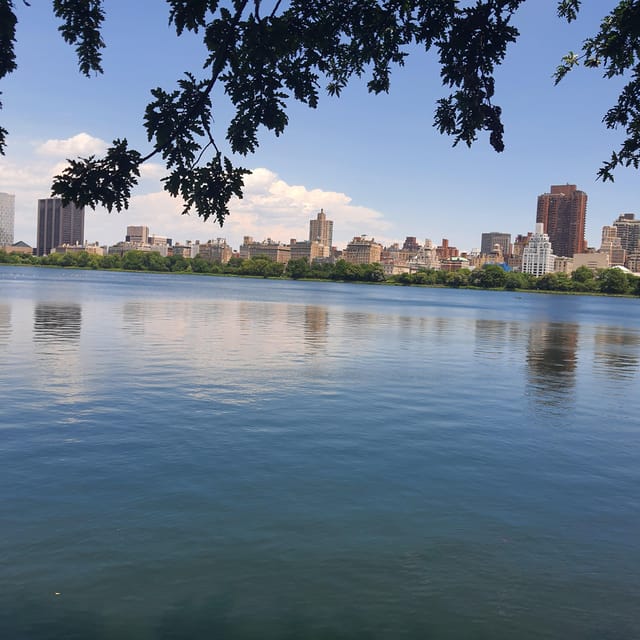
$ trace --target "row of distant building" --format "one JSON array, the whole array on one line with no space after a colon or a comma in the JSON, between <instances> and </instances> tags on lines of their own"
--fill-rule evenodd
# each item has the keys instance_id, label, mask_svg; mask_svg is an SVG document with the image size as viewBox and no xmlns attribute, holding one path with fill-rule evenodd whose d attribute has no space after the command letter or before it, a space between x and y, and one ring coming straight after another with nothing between
<instances>
[{"instance_id":1,"label":"row of distant building","mask_svg":"<svg viewBox=\"0 0 640 640\"><path fill-rule=\"evenodd\" d=\"M333 244L333 224L322 209L309 223L309 234L306 240L290 239L288 243L269 239L258 241L247 235L237 251L222 238L201 242L174 243L171 238L151 234L147 226L128 226L124 240L108 247L84 242L84 208L63 204L60 198L38 199L37 242L35 249L23 242L13 243L15 196L0 192L0 249L9 252L33 253L40 257L55 252L60 253L84 251L96 255L116 254L121 256L132 250L157 252L163 256L173 255L226 263L233 257L248 258L264 256L282 264L294 259L306 258L309 262L333 262L340 259L357 264L381 263L387 275L414 272L421 269L438 269L452 271L462 268L477 268L489 263L538 276L551 272L571 272L582 265L594 269L616 266L640 273L640 221L631 213L623 213L610 225L603 228L600 249L588 248L585 237L587 194L572 185L552 185L550 191L538 197L535 231L512 239L510 233L496 232L482 233L480 250L461 252L444 238L439 246L427 238L422 244L414 237L408 236L402 245L396 243L386 247L365 235L354 237L344 250L338 250Z\"/></svg>"}]
</instances>

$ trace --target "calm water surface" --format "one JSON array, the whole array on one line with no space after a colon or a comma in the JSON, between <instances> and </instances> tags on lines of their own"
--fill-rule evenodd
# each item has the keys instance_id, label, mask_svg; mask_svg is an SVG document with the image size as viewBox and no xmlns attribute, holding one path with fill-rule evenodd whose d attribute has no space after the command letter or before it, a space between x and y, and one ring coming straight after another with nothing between
<instances>
[{"instance_id":1,"label":"calm water surface","mask_svg":"<svg viewBox=\"0 0 640 640\"><path fill-rule=\"evenodd\" d=\"M2 267L0 276L0 638L33 640L66 638L405 639L640 639L640 300L501 293Z\"/></svg>"}]
</instances>

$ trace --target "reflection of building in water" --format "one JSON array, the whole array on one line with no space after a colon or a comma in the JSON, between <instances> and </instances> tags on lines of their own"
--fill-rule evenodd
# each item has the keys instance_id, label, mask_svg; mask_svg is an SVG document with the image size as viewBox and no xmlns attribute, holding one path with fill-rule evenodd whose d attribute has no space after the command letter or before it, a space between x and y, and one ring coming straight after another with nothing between
<instances>
[{"instance_id":1,"label":"reflection of building in water","mask_svg":"<svg viewBox=\"0 0 640 640\"><path fill-rule=\"evenodd\" d=\"M123 306L123 326L125 331L134 335L140 336L144 335L145 331L146 305L144 303L137 301L127 301Z\"/></svg>"},{"instance_id":2,"label":"reflection of building in water","mask_svg":"<svg viewBox=\"0 0 640 640\"><path fill-rule=\"evenodd\" d=\"M615 378L627 378L635 375L639 361L640 337L639 332L626 330L622 328L606 327L597 327L595 337L595 348L594 365L596 372Z\"/></svg>"},{"instance_id":3,"label":"reflection of building in water","mask_svg":"<svg viewBox=\"0 0 640 640\"><path fill-rule=\"evenodd\" d=\"M328 312L325 307L310 305L304 306L304 324L305 332L304 336L305 344L318 345L326 343L328 330Z\"/></svg>"},{"instance_id":4,"label":"reflection of building in water","mask_svg":"<svg viewBox=\"0 0 640 640\"><path fill-rule=\"evenodd\" d=\"M82 316L82 309L80 304L48 303L38 303L34 309L33 341L38 363L38 383L50 398L55 398L55 403L72 406L87 399L90 392L88 388L83 365L80 344ZM67 416L74 420L78 419L78 414Z\"/></svg>"},{"instance_id":5,"label":"reflection of building in water","mask_svg":"<svg viewBox=\"0 0 640 640\"><path fill-rule=\"evenodd\" d=\"M573 396L573 389L575 385L579 325L564 323L543 323L533 325L530 330L529 335L527 358L528 378L533 389L540 398L544 404L557 404L564 403L568 396Z\"/></svg>"},{"instance_id":6,"label":"reflection of building in water","mask_svg":"<svg viewBox=\"0 0 640 640\"><path fill-rule=\"evenodd\" d=\"M522 325L517 322L508 322L500 320L477 318L475 322L475 353L486 359L506 359L512 351L514 356L519 361L524 345L525 337L522 330Z\"/></svg>"},{"instance_id":7,"label":"reflection of building in water","mask_svg":"<svg viewBox=\"0 0 640 640\"><path fill-rule=\"evenodd\" d=\"M507 323L503 321L478 318L475 322L475 332L476 336L475 343L475 351L486 356L500 357L507 343Z\"/></svg>"},{"instance_id":8,"label":"reflection of building in water","mask_svg":"<svg viewBox=\"0 0 640 640\"><path fill-rule=\"evenodd\" d=\"M40 303L35 306L34 315L34 328L33 337L35 342L46 343L71 342L78 342L80 338L82 315L81 305L77 304L47 303Z\"/></svg>"},{"instance_id":9,"label":"reflection of building in water","mask_svg":"<svg viewBox=\"0 0 640 640\"><path fill-rule=\"evenodd\" d=\"M185 335L191 330L193 305L165 300L149 301L134 300L125 302L122 309L123 330L138 343L143 337L145 344L149 345L149 352L161 345L165 346L172 343L179 343L185 339Z\"/></svg>"},{"instance_id":10,"label":"reflection of building in water","mask_svg":"<svg viewBox=\"0 0 640 640\"><path fill-rule=\"evenodd\" d=\"M8 341L11 334L11 306L7 304L0 303L0 344L6 344Z\"/></svg>"}]
</instances>

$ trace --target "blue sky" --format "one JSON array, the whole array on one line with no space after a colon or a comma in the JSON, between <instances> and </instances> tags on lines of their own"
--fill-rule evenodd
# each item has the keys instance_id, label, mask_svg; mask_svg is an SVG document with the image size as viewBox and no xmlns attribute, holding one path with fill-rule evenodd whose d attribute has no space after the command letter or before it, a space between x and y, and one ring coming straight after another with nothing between
<instances>
[{"instance_id":1,"label":"blue sky","mask_svg":"<svg viewBox=\"0 0 640 640\"><path fill-rule=\"evenodd\" d=\"M569 25L555 17L556 0L529 0L514 20L522 35L497 73L496 102L503 107L506 151L497 155L482 135L474 147L452 147L452 140L437 133L432 124L436 100L447 92L442 88L433 55L418 51L394 74L389 95L368 95L364 81L355 80L339 99L322 96L318 110L292 104L289 127L279 139L264 131L258 153L243 160L244 165L257 171L247 181L246 198L231 205L232 213L224 227L180 214L181 205L161 192L162 166L153 163L146 168L129 210L120 214L86 211L85 239L110 244L124 238L127 224L147 224L152 232L179 241L225 237L236 248L244 235L285 241L307 237L309 220L322 206L334 223L334 242L342 247L355 234L366 234L388 244L410 235L439 241L444 237L464 251L479 246L482 231L525 233L534 229L537 196L554 184L572 183L588 193L587 239L590 246L599 246L602 227L624 212L640 213L637 171L618 170L614 184L596 181L597 169L621 140L621 133L606 131L600 119L615 100L622 81L605 81L599 72L578 69L555 88L551 76L561 57L594 32L601 17L616 3L608 0L586 3L578 21ZM18 70L0 82L3 106L0 122L10 132L6 157L0 157L0 191L16 194L16 238L35 245L36 199L48 196L51 176L61 169L65 157L98 153L115 137L126 137L144 153L148 148L141 120L153 86L170 89L185 70L199 71L203 53L197 37L175 37L167 23L168 6L161 2L106 2L104 75L88 79L79 74L74 51L59 37L50 2L15 3L18 14ZM217 120L225 129L230 112L223 96L213 104Z\"/></svg>"}]
</instances>

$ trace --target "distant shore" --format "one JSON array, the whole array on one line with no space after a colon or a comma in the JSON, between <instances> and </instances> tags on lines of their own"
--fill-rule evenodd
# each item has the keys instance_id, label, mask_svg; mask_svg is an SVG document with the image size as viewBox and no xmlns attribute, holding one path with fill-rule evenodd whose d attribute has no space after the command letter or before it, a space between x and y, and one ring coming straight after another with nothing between
<instances>
[{"instance_id":1,"label":"distant shore","mask_svg":"<svg viewBox=\"0 0 640 640\"><path fill-rule=\"evenodd\" d=\"M290 274L283 264L273 263L265 267L264 260L257 261L258 273L247 272L247 265L238 265L235 270L194 270L191 263L184 269L156 268L127 268L123 266L103 267L94 262L87 265L70 265L43 263L41 258L36 258L37 262L32 260L0 261L0 266L18 266L68 270L99 271L130 273L140 273L228 277L311 282L333 282L374 285L473 290L504 291L521 294L529 293L560 295L636 298L640 295L640 278L612 268L593 275L591 282L592 290L587 290L583 283L573 281L564 274L547 274L546 280L512 272L503 272L500 267L479 269L474 277L474 272L419 271L413 274L403 274L385 277L380 265L363 265L368 268L361 272L351 269L343 274L328 269L323 265L323 274ZM615 278L616 291L606 291L594 289L598 284L607 283L606 277ZM278 273L269 273L267 269L279 264ZM573 284L583 284L582 290L568 288ZM525 281L530 286L514 286ZM492 283L492 277L500 280ZM553 288L554 283L562 288ZM219 268L224 265L212 265Z\"/></svg>"}]
</instances>

